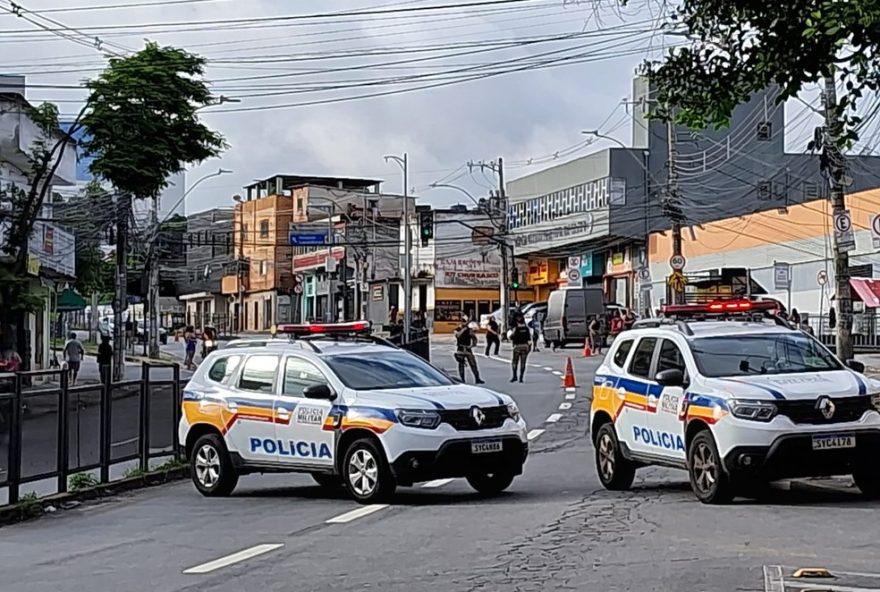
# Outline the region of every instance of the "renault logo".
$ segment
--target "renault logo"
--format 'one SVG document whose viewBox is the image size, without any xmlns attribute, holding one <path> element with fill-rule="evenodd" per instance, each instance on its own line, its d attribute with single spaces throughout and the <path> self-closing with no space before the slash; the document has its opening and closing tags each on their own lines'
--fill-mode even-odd
<svg viewBox="0 0 880 592">
<path fill-rule="evenodd" d="M 834 415 L 836 410 L 836 406 L 832 400 L 828 396 L 823 396 L 818 399 L 815 406 L 816 410 L 820 412 L 825 419 L 831 419 Z"/>
<path fill-rule="evenodd" d="M 473 418 L 476 425 L 481 426 L 485 420 L 485 415 L 483 411 L 478 407 L 471 407 L 471 414 Z"/>
</svg>

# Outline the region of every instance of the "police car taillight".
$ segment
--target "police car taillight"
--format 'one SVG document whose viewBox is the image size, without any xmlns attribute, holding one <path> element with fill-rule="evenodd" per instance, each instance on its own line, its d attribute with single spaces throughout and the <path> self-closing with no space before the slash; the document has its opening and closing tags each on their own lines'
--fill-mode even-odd
<svg viewBox="0 0 880 592">
<path fill-rule="evenodd" d="M 276 330 L 278 334 L 298 335 L 321 334 L 334 334 L 369 333 L 370 329 L 370 321 L 356 321 L 345 323 L 334 323 L 282 324 L 277 326 Z"/>
</svg>

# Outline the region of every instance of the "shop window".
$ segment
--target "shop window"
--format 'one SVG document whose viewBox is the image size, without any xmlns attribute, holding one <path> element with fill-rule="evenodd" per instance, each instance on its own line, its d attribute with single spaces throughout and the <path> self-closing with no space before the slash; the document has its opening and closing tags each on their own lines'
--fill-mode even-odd
<svg viewBox="0 0 880 592">
<path fill-rule="evenodd" d="M 477 305 L 477 321 L 483 315 L 487 315 L 496 310 L 491 308 L 491 302 L 487 300 L 480 300 Z"/>
<path fill-rule="evenodd" d="M 469 319 L 474 321 L 478 321 L 478 317 L 476 317 L 476 311 L 477 309 L 476 305 L 476 301 L 472 300 L 463 301 L 462 308 L 464 313 Z"/>
<path fill-rule="evenodd" d="M 461 320 L 462 310 L 462 302 L 459 300 L 436 300 L 434 307 L 434 318 L 435 322 L 458 322 Z"/>
</svg>

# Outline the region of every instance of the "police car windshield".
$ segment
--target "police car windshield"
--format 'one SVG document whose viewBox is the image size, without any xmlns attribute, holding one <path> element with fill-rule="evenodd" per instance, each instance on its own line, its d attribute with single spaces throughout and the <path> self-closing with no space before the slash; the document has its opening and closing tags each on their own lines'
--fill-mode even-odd
<svg viewBox="0 0 880 592">
<path fill-rule="evenodd" d="M 343 354 L 329 356 L 324 359 L 341 381 L 349 388 L 357 390 L 370 390 L 446 386 L 454 384 L 447 376 L 418 357 L 407 352 L 391 350 L 373 353 Z"/>
<path fill-rule="evenodd" d="M 708 377 L 717 377 L 833 371 L 842 369 L 839 362 L 822 346 L 806 335 L 798 332 L 776 334 L 738 335 L 698 338 L 692 341 L 692 351 L 701 374 Z"/>
</svg>

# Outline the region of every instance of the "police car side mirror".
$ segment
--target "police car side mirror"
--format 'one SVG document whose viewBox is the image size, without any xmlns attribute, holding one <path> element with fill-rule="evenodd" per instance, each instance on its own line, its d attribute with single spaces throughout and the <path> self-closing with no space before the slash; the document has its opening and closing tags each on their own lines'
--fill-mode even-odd
<svg viewBox="0 0 880 592">
<path fill-rule="evenodd" d="M 303 391 L 304 397 L 308 399 L 335 400 L 337 395 L 327 384 L 316 384 L 306 387 Z"/>
<path fill-rule="evenodd" d="M 671 368 L 672 369 L 667 369 L 660 372 L 655 375 L 655 381 L 663 386 L 676 387 L 684 386 L 684 375 L 683 370 Z"/>
<path fill-rule="evenodd" d="M 865 364 L 859 361 L 852 359 L 846 361 L 845 365 L 852 370 L 858 373 L 865 373 Z"/>
</svg>

